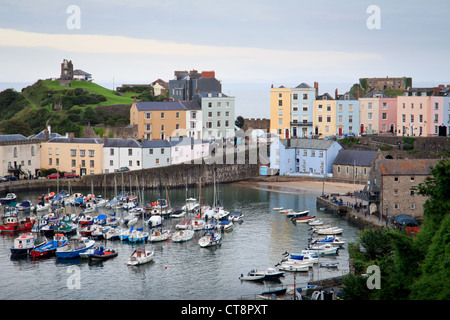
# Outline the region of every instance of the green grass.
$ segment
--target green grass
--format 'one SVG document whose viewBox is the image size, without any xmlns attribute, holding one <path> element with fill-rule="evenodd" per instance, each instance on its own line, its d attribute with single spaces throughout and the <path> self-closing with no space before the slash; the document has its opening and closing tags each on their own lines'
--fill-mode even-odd
<svg viewBox="0 0 450 320">
<path fill-rule="evenodd" d="M 84 89 L 89 92 L 102 95 L 108 100 L 100 103 L 102 105 L 127 104 L 133 104 L 133 99 L 129 96 L 120 96 L 114 93 L 115 91 L 105 88 L 97 84 L 92 82 L 80 81 L 71 81 L 71 87 L 60 86 L 58 81 L 46 80 L 42 82 L 50 89 L 55 90 L 63 90 L 80 88 Z M 97 105 L 91 105 L 95 107 Z"/>
</svg>

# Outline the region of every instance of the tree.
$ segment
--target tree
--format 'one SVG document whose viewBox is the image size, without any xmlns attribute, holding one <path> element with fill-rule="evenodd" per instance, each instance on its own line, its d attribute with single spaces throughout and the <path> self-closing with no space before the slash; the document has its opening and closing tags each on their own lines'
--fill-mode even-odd
<svg viewBox="0 0 450 320">
<path fill-rule="evenodd" d="M 242 129 L 242 128 L 244 125 L 245 120 L 244 119 L 242 116 L 238 116 L 235 121 L 235 125 L 241 129 Z"/>
</svg>

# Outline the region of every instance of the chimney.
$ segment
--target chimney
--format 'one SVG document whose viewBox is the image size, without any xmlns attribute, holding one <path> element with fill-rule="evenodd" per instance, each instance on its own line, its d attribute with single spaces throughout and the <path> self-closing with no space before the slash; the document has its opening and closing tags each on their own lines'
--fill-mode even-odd
<svg viewBox="0 0 450 320">
<path fill-rule="evenodd" d="M 335 94 L 335 99 L 338 100 L 338 90 L 336 87 Z"/>
<path fill-rule="evenodd" d="M 359 101 L 360 97 L 360 92 L 358 88 L 357 93 L 357 98 Z"/>
<path fill-rule="evenodd" d="M 318 82 L 314 82 L 314 85 L 316 97 L 316 100 L 319 94 L 319 86 Z"/>
<path fill-rule="evenodd" d="M 134 97 L 134 103 L 138 102 L 137 101 L 136 97 Z"/>
<path fill-rule="evenodd" d="M 74 133 L 72 132 L 70 133 L 68 133 L 68 142 L 71 143 L 72 142 L 74 137 Z"/>
<path fill-rule="evenodd" d="M 49 139 L 49 130 L 48 129 L 44 129 L 44 141 L 48 141 Z"/>
<path fill-rule="evenodd" d="M 108 138 L 107 137 L 106 133 L 105 133 L 102 138 L 103 142 L 103 144 L 105 144 Z"/>
</svg>

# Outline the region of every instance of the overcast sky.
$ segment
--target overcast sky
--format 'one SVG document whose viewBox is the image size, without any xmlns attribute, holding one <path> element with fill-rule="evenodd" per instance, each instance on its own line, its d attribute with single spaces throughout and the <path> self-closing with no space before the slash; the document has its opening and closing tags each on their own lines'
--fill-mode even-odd
<svg viewBox="0 0 450 320">
<path fill-rule="evenodd" d="M 0 82 L 34 82 L 39 78 L 59 77 L 62 59 L 72 60 L 75 69 L 81 69 L 92 74 L 95 82 L 102 83 L 114 81 L 116 86 L 125 83 L 147 83 L 159 78 L 171 80 L 175 70 L 215 70 L 217 78 L 224 83 L 272 83 L 276 85 L 296 85 L 302 82 L 339 83 L 356 83 L 360 77 L 411 76 L 414 82 L 450 83 L 448 62 L 450 43 L 447 36 L 450 29 L 450 1 L 397 1 L 353 0 L 348 1 L 322 0 L 315 1 L 291 0 L 270 1 L 262 0 L 91 0 L 87 1 L 41 0 L 0 0 Z M 380 10 L 379 29 L 369 29 L 366 22 L 374 16 L 375 12 L 366 13 L 370 5 L 376 5 Z M 79 7 L 79 15 L 70 9 L 71 4 Z"/>
</svg>

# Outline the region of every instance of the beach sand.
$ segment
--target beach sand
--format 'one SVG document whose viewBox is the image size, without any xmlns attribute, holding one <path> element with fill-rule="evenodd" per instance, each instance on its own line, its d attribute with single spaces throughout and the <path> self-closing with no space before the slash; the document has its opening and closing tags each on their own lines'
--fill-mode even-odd
<svg viewBox="0 0 450 320">
<path fill-rule="evenodd" d="M 355 190 L 358 191 L 363 189 L 364 185 L 348 183 L 336 182 L 308 181 L 299 181 L 277 182 L 249 181 L 238 182 L 240 184 L 258 189 L 267 190 L 278 192 L 285 192 L 289 193 L 296 192 L 305 192 L 317 194 L 322 194 L 322 189 L 325 194 L 337 193 L 343 195 L 349 192 L 353 193 Z"/>
</svg>

